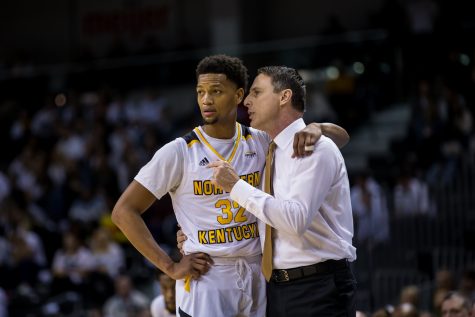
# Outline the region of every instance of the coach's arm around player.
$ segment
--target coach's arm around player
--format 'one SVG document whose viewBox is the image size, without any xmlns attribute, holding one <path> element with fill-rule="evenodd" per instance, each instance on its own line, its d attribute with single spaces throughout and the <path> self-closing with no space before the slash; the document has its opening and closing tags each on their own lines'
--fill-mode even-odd
<svg viewBox="0 0 475 317">
<path fill-rule="evenodd" d="M 124 192 L 117 202 L 112 212 L 112 221 L 126 236 L 135 248 L 155 266 L 175 280 L 183 279 L 187 276 L 191 275 L 193 279 L 197 279 L 208 271 L 213 260 L 206 253 L 196 253 L 183 256 L 178 263 L 174 262 L 158 244 L 147 227 L 141 215 L 149 208 L 156 199 L 154 195 L 138 182 L 134 180 Z"/>
</svg>

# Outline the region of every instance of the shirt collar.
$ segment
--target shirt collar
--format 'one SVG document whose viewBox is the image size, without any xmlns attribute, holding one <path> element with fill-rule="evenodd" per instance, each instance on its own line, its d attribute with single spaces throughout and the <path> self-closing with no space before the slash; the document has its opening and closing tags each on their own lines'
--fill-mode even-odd
<svg viewBox="0 0 475 317">
<path fill-rule="evenodd" d="M 293 138 L 296 132 L 300 131 L 306 127 L 304 120 L 301 117 L 293 122 L 289 125 L 276 136 L 273 141 L 275 142 L 278 148 L 285 148 L 291 142 L 293 142 Z"/>
</svg>

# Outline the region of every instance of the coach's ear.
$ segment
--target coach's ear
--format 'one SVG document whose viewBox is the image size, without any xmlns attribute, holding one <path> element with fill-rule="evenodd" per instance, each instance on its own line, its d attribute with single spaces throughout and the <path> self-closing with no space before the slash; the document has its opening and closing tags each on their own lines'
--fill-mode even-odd
<svg viewBox="0 0 475 317">
<path fill-rule="evenodd" d="M 285 89 L 280 92 L 280 105 L 283 106 L 286 104 L 291 102 L 292 94 L 292 90 L 290 89 Z"/>
</svg>

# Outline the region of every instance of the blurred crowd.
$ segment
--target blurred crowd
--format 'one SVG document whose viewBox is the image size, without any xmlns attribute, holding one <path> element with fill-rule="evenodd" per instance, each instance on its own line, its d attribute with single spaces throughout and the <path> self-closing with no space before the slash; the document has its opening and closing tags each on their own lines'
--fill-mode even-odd
<svg viewBox="0 0 475 317">
<path fill-rule="evenodd" d="M 434 290 L 431 294 L 431 305 L 429 309 L 422 307 L 421 303 L 422 291 L 420 286 L 414 285 L 408 285 L 403 287 L 400 292 L 399 297 L 394 303 L 388 304 L 383 307 L 376 308 L 373 312 L 369 312 L 357 311 L 357 317 L 388 317 L 392 316 L 397 317 L 422 317 L 441 316 L 446 317 L 450 316 L 465 317 L 471 317 L 475 316 L 475 301 L 473 300 L 475 293 L 475 272 L 466 272 L 456 284 L 452 271 L 442 270 L 437 272 Z"/>
<path fill-rule="evenodd" d="M 132 288 L 135 279 L 145 294 L 134 296 L 138 308 L 148 313 L 150 301 L 158 294 L 153 288 L 153 269 L 139 254 L 132 250 L 121 234 L 110 221 L 110 212 L 121 191 L 125 189 L 143 164 L 148 161 L 163 141 L 159 137 L 170 138 L 170 121 L 165 120 L 166 100 L 150 91 L 129 94 L 126 99 L 108 97 L 100 91 L 77 95 L 57 95 L 46 100 L 45 105 L 32 111 L 22 110 L 10 125 L 10 133 L 3 144 L 11 157 L 0 172 L 0 269 L 3 309 L 8 302 L 12 316 L 28 316 L 41 309 L 46 316 L 60 313 L 61 303 L 77 304 L 87 310 L 103 312 L 105 316 L 120 316 L 107 311 L 115 289 Z M 152 218 L 148 223 L 154 235 L 174 255 L 176 221 L 170 203 L 166 200 L 156 203 L 145 216 Z"/>
</svg>

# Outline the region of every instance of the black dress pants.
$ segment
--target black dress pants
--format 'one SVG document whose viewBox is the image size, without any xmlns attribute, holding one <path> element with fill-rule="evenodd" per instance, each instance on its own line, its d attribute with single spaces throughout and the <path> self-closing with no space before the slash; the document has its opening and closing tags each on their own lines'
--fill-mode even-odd
<svg viewBox="0 0 475 317">
<path fill-rule="evenodd" d="M 271 280 L 267 285 L 267 317 L 324 317 L 349 316 L 354 317 L 356 313 L 355 299 L 356 285 L 356 281 L 352 272 L 350 265 L 338 268 L 330 272 L 320 273 L 285 282 L 275 282 Z"/>
</svg>

